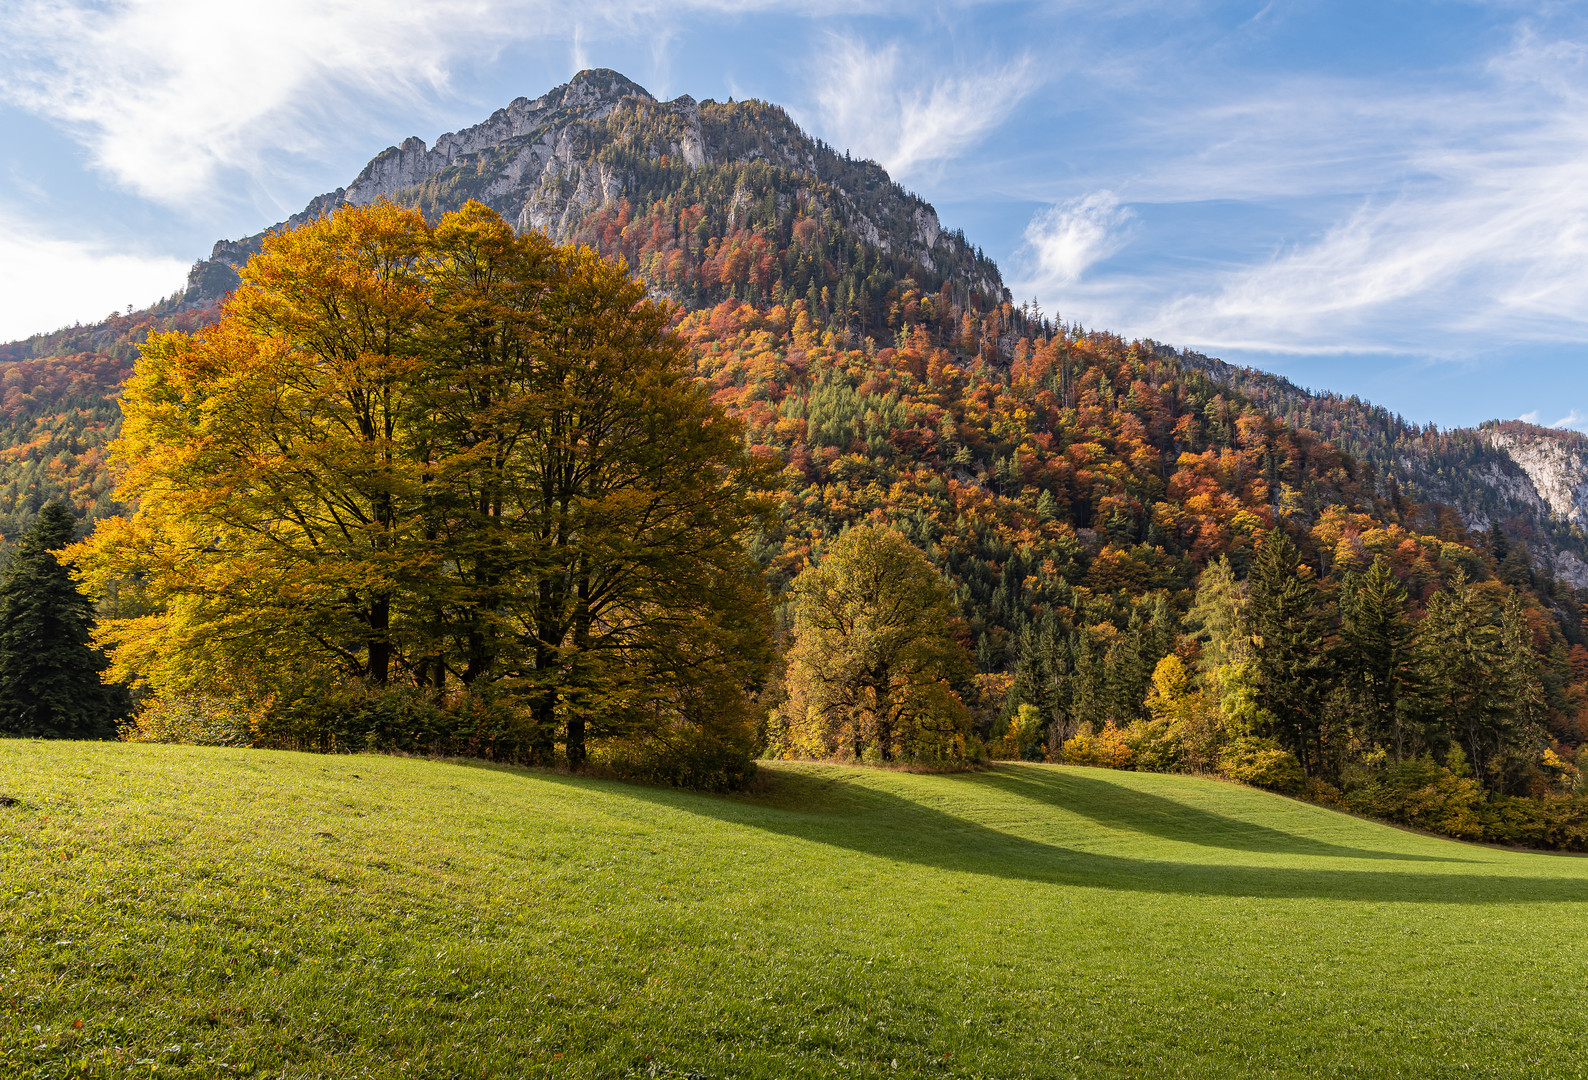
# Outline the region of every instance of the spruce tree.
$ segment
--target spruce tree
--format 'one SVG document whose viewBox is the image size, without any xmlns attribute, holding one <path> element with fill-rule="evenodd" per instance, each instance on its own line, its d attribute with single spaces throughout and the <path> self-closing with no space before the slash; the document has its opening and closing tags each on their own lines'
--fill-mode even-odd
<svg viewBox="0 0 1588 1080">
<path fill-rule="evenodd" d="M 1412 749 L 1405 721 L 1407 691 L 1413 688 L 1415 661 L 1413 645 L 1414 628 L 1407 615 L 1407 593 L 1383 556 L 1377 556 L 1368 571 L 1359 577 L 1351 574 L 1340 593 L 1341 643 L 1339 666 L 1363 714 L 1360 718 L 1366 735 L 1372 740 L 1391 749 L 1397 761 L 1403 760 Z"/>
<path fill-rule="evenodd" d="M 90 643 L 94 609 L 53 553 L 72 541 L 76 525 L 74 517 L 61 503 L 46 504 L 19 544 L 0 577 L 0 734 L 26 737 L 113 738 L 127 701 L 124 689 L 104 685 L 100 676 L 108 662 Z"/>
<path fill-rule="evenodd" d="M 1297 550 L 1282 531 L 1275 529 L 1258 550 L 1251 573 L 1248 623 L 1251 633 L 1259 704 L 1279 718 L 1275 737 L 1294 752 L 1309 776 L 1317 766 L 1323 705 L 1331 672 L 1326 649 L 1326 612 L 1319 590 L 1309 570 L 1301 566 Z"/>
</svg>

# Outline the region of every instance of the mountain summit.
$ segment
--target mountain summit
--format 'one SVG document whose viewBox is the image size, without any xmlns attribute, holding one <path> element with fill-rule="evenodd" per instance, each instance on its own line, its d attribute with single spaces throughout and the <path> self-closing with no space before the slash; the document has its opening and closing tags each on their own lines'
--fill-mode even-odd
<svg viewBox="0 0 1588 1080">
<path fill-rule="evenodd" d="M 801 130 L 781 108 L 758 101 L 698 102 L 686 95 L 664 103 L 616 71 L 588 70 L 537 99 L 519 98 L 478 125 L 440 136 L 432 147 L 415 136 L 378 154 L 347 187 L 322 195 L 279 227 L 290 227 L 346 204 L 365 205 L 386 197 L 437 216 L 474 198 L 492 207 L 520 230 L 541 229 L 557 241 L 578 241 L 630 258 L 631 267 L 657 289 L 687 303 L 713 302 L 726 296 L 774 302 L 806 298 L 866 332 L 886 329 L 886 293 L 908 278 L 922 292 L 952 291 L 961 306 L 982 309 L 1009 300 L 996 264 L 969 245 L 962 233 L 944 231 L 933 207 L 893 182 L 878 163 L 841 156 Z M 189 302 L 209 302 L 237 284 L 235 271 L 258 247 L 263 235 L 221 244 L 190 276 Z M 858 244 L 867 271 L 861 280 L 832 282 L 824 264 L 851 262 Z M 797 248 L 791 265 L 769 266 L 765 258 Z M 703 265 L 726 250 L 731 256 L 702 275 Z M 643 218 L 645 235 L 628 235 Z M 793 236 L 801 219 L 812 223 Z"/>
</svg>

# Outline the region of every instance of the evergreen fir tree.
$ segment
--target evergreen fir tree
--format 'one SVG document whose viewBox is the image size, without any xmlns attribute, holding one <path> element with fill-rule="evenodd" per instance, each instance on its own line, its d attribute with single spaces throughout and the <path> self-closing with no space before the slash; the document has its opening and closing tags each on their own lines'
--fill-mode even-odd
<svg viewBox="0 0 1588 1080">
<path fill-rule="evenodd" d="M 44 506 L 14 553 L 0 578 L 0 734 L 25 737 L 114 738 L 117 720 L 126 714 L 127 697 L 123 688 L 103 685 L 100 674 L 108 664 L 103 654 L 90 645 L 94 609 L 53 554 L 72 540 L 77 525 L 71 513 L 58 502 Z"/>
<path fill-rule="evenodd" d="M 1250 576 L 1249 625 L 1252 637 L 1259 704 L 1279 718 L 1275 737 L 1296 755 L 1306 773 L 1312 775 L 1318 762 L 1322 713 L 1331 672 L 1326 650 L 1326 613 L 1318 587 L 1307 568 L 1301 566 L 1297 549 L 1283 532 L 1276 529 L 1257 552 Z"/>
<path fill-rule="evenodd" d="M 1340 669 L 1361 712 L 1361 730 L 1372 742 L 1388 747 L 1398 762 L 1412 749 L 1404 717 L 1408 687 L 1414 676 L 1413 628 L 1406 614 L 1407 594 L 1383 556 L 1377 556 L 1368 571 L 1359 577 L 1350 575 L 1342 588 L 1340 601 L 1341 629 Z"/>
</svg>

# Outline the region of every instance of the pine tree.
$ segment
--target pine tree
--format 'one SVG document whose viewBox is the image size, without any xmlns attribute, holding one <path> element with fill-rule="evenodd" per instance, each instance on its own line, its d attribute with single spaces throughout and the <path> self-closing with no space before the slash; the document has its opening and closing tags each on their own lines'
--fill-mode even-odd
<svg viewBox="0 0 1588 1080">
<path fill-rule="evenodd" d="M 1493 600 L 1481 584 L 1470 582 L 1459 571 L 1451 586 L 1431 596 L 1417 634 L 1419 673 L 1424 686 L 1420 697 L 1431 741 L 1440 740 L 1443 753 L 1459 745 L 1480 783 L 1491 789 L 1501 784 L 1507 760 L 1536 736 L 1536 716 L 1543 701 L 1538 678 L 1538 659 L 1520 599 L 1513 592 L 1496 619 Z"/>
<path fill-rule="evenodd" d="M 1377 557 L 1365 575 L 1348 577 L 1341 594 L 1341 643 L 1339 667 L 1362 712 L 1362 726 L 1370 739 L 1390 747 L 1396 760 L 1403 760 L 1410 749 L 1404 714 L 1407 692 L 1414 676 L 1413 629 L 1406 614 L 1407 594 L 1382 555 Z"/>
<path fill-rule="evenodd" d="M 1326 613 L 1319 590 L 1308 569 L 1301 566 L 1297 550 L 1282 531 L 1275 530 L 1257 551 L 1250 577 L 1250 604 L 1248 621 L 1253 646 L 1259 704 L 1279 718 L 1275 737 L 1294 752 L 1308 776 L 1314 772 L 1319 759 L 1319 738 L 1324 701 L 1328 688 L 1330 666 L 1326 651 Z"/>
<path fill-rule="evenodd" d="M 47 504 L 23 538 L 0 577 L 0 734 L 29 737 L 114 738 L 117 720 L 125 714 L 125 691 L 104 685 L 99 674 L 107 667 L 106 657 L 92 646 L 93 608 L 54 553 L 72 540 L 77 526 L 72 514 L 60 503 Z"/>
</svg>

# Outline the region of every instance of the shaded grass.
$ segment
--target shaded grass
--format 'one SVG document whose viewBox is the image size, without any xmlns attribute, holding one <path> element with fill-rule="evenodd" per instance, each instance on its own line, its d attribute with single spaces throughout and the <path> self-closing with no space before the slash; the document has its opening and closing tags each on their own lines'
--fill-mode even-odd
<svg viewBox="0 0 1588 1080">
<path fill-rule="evenodd" d="M 817 765 L 778 765 L 755 797 L 723 798 L 473 764 L 152 746 L 0 741 L 0 847 L 0 1076 L 574 1076 L 1576 1076 L 1588 1071 L 1581 1001 L 1588 984 L 1588 860 L 1495 850 L 1415 835 L 1261 792 L 1193 778 L 1028 765 L 944 777 Z"/>
</svg>

